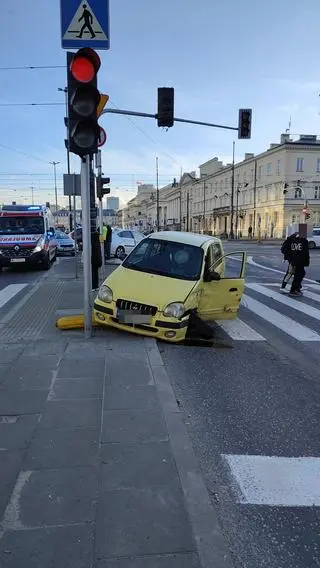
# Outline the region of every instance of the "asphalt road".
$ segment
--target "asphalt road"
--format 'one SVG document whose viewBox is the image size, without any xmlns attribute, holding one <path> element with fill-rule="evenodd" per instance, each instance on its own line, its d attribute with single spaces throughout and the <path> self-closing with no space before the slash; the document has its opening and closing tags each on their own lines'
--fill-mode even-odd
<svg viewBox="0 0 320 568">
<path fill-rule="evenodd" d="M 233 555 L 235 568 L 311 568 L 320 566 L 320 375 L 320 284 L 306 280 L 303 299 L 292 299 L 278 292 L 283 268 L 278 246 L 226 243 L 226 252 L 246 248 L 249 258 L 246 274 L 247 287 L 238 322 L 215 325 L 215 342 L 212 348 L 159 344 L 178 401 L 196 451 L 211 498 L 218 510 L 220 522 Z M 29 271 L 3 271 L 0 275 L 0 316 L 14 306 L 46 273 Z M 311 280 L 318 277 L 320 251 L 312 251 L 312 264 L 307 276 Z M 231 276 L 236 276 L 241 264 L 236 259 L 227 266 Z M 24 286 L 8 301 L 7 289 L 12 286 Z M 251 263 L 265 264 L 266 269 Z"/>
<path fill-rule="evenodd" d="M 297 300 L 279 293 L 281 274 L 272 270 L 283 270 L 278 247 L 250 244 L 245 247 L 254 262 L 266 264 L 272 271 L 248 264 L 247 269 L 247 287 L 238 322 L 215 326 L 216 341 L 212 348 L 159 344 L 162 354 L 206 481 L 212 500 L 218 509 L 220 522 L 230 546 L 236 568 L 308 568 L 320 566 L 320 341 L 320 284 L 305 281 L 304 297 Z M 320 251 L 312 251 L 314 271 L 308 274 L 310 279 L 315 276 L 319 265 Z M 237 243 L 228 243 L 225 248 L 229 251 L 244 248 Z M 235 276 L 240 267 L 234 260 L 229 272 Z"/>
</svg>

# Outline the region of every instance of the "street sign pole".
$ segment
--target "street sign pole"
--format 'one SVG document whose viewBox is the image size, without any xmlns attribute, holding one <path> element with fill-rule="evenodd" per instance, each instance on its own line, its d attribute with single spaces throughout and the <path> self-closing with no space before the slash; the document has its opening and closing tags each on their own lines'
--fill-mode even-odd
<svg viewBox="0 0 320 568">
<path fill-rule="evenodd" d="M 77 255 L 77 241 L 76 220 L 76 178 L 74 174 L 73 177 L 73 226 L 74 235 L 75 247 L 75 277 L 77 280 L 78 276 L 78 272 Z M 71 197 L 70 195 L 70 199 L 71 201 Z"/>
<path fill-rule="evenodd" d="M 84 293 L 84 331 L 85 339 L 90 338 L 92 333 L 92 302 L 91 298 L 92 280 L 91 251 L 90 215 L 90 203 L 89 199 L 90 193 L 90 158 L 88 155 L 81 160 L 81 189 L 82 211 L 82 230 L 83 252 Z"/>
</svg>

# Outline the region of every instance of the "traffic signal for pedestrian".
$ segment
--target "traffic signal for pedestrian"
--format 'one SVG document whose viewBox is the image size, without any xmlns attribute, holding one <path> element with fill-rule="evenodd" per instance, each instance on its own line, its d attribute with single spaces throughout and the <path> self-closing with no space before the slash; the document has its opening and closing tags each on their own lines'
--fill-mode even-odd
<svg viewBox="0 0 320 568">
<path fill-rule="evenodd" d="M 166 127 L 168 128 L 174 126 L 174 88 L 168 88 L 164 87 L 162 88 L 158 88 L 158 108 L 157 117 L 158 127 Z"/>
<path fill-rule="evenodd" d="M 97 197 L 100 200 L 102 200 L 104 196 L 110 193 L 110 187 L 104 187 L 104 185 L 106 185 L 110 184 L 110 178 L 104 178 L 100 176 L 99 175 L 96 179 Z"/>
<path fill-rule="evenodd" d="M 238 133 L 238 139 L 250 139 L 251 137 L 251 133 L 252 113 L 252 109 L 239 109 Z"/>
<path fill-rule="evenodd" d="M 98 54 L 92 48 L 82 48 L 75 54 L 68 51 L 67 56 L 68 92 L 68 117 L 66 120 L 68 131 L 68 139 L 67 143 L 70 152 L 80 156 L 90 155 L 97 152 L 100 133 L 100 128 L 98 124 L 97 110 L 100 100 L 100 94 L 97 88 L 97 74 L 101 64 Z"/>
</svg>

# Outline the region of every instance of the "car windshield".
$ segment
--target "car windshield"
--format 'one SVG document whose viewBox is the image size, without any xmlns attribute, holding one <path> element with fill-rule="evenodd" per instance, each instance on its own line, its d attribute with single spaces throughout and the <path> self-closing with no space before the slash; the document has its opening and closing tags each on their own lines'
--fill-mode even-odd
<svg viewBox="0 0 320 568">
<path fill-rule="evenodd" d="M 56 238 L 59 239 L 67 239 L 69 238 L 67 234 L 61 231 L 57 231 L 55 234 Z"/>
<path fill-rule="evenodd" d="M 0 235 L 15 235 L 24 234 L 28 235 L 35 234 L 42 234 L 45 232 L 44 227 L 44 219 L 41 217 L 36 217 L 17 216 L 13 217 L 0 217 Z"/>
<path fill-rule="evenodd" d="M 199 280 L 203 261 L 203 250 L 199 247 L 193 246 L 178 242 L 154 239 L 145 239 L 139 243 L 136 247 L 123 263 L 122 266 L 128 269 L 140 271 L 178 279 L 194 281 Z"/>
</svg>

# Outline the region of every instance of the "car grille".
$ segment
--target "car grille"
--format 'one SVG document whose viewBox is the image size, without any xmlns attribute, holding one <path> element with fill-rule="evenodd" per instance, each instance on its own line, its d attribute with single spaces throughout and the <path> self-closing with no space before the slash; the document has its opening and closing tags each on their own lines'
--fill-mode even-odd
<svg viewBox="0 0 320 568">
<path fill-rule="evenodd" d="M 15 258 L 26 258 L 30 256 L 34 247 L 32 249 L 26 248 L 20 248 L 18 251 L 14 250 L 14 246 L 9 248 L 1 248 L 2 255 L 6 257 Z"/>
<path fill-rule="evenodd" d="M 157 312 L 157 307 L 139 303 L 123 299 L 118 299 L 116 303 L 117 308 L 121 309 L 122 310 L 134 311 L 138 313 L 155 316 Z"/>
<path fill-rule="evenodd" d="M 74 245 L 72 244 L 63 244 L 59 245 L 59 248 L 64 249 L 70 249 L 74 248 Z"/>
</svg>

